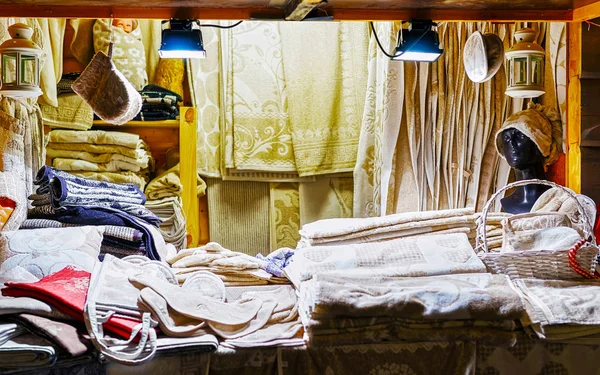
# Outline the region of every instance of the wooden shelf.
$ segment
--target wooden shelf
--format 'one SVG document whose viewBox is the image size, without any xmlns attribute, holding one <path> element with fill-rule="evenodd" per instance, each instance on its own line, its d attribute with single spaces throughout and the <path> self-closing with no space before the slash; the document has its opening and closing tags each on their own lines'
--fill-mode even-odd
<svg viewBox="0 0 600 375">
<path fill-rule="evenodd" d="M 584 79 L 600 79 L 600 72 L 594 72 L 582 71 L 581 77 L 579 78 Z"/>
<path fill-rule="evenodd" d="M 151 128 L 179 128 L 180 124 L 180 120 L 175 120 L 153 121 L 130 121 L 125 124 L 121 125 L 116 125 L 105 122 L 101 120 L 94 120 L 93 123 L 93 127 L 109 127 L 117 129 L 118 128 L 128 127 Z"/>
</svg>

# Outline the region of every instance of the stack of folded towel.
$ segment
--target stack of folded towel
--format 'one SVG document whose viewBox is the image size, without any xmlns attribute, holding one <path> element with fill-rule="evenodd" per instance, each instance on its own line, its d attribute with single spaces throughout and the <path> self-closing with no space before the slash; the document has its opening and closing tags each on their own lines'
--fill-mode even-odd
<svg viewBox="0 0 600 375">
<path fill-rule="evenodd" d="M 486 274 L 485 266 L 475 253 L 466 233 L 448 233 L 402 237 L 378 242 L 337 245 L 320 245 L 296 249 L 289 263 L 283 270 L 299 291 L 299 307 L 306 334 L 305 339 L 312 345 L 349 345 L 388 341 L 429 341 L 488 340 L 503 343 L 512 343 L 516 338 L 517 322 L 524 311 L 523 303 L 506 276 Z M 428 213 L 412 213 L 414 217 Z"/>
<path fill-rule="evenodd" d="M 482 340 L 506 344 L 515 344 L 517 335 L 517 321 L 524 316 L 524 305 L 521 298 L 511 285 L 508 276 L 482 273 L 434 276 L 411 278 L 365 277 L 351 277 L 322 273 L 303 283 L 300 293 L 299 311 L 306 331 L 306 339 L 311 346 L 364 344 L 387 341 L 465 341 Z"/>
<path fill-rule="evenodd" d="M 173 120 L 179 116 L 178 103 L 182 101 L 181 95 L 167 89 L 156 85 L 151 84 L 144 87 L 140 93 L 142 97 L 142 109 L 133 120 L 148 121 Z"/>
<path fill-rule="evenodd" d="M 502 248 L 503 240 L 503 236 L 502 221 L 509 217 L 513 215 L 509 213 L 499 212 L 494 213 L 490 213 L 487 215 L 486 226 L 486 239 L 487 243 L 488 251 L 498 251 Z M 476 220 L 479 224 L 479 220 L 481 220 L 481 214 L 477 212 L 476 216 Z"/>
<path fill-rule="evenodd" d="M 179 177 L 179 163 L 172 168 L 162 173 L 152 180 L 146 188 L 145 193 L 148 198 L 145 204 L 147 208 L 159 217 L 162 221 L 160 225 L 160 231 L 166 242 L 174 245 L 178 250 L 186 247 L 186 221 L 184 213 L 182 200 L 183 186 Z M 198 194 L 204 194 L 205 190 L 205 186 L 201 185 L 198 188 Z"/>
<path fill-rule="evenodd" d="M 370 218 L 345 218 L 321 220 L 304 225 L 300 231 L 301 238 L 298 244 L 299 248 L 314 246 L 341 245 L 363 243 L 376 243 L 396 238 L 414 237 L 426 234 L 443 234 L 466 233 L 472 246 L 475 245 L 477 223 L 481 215 L 470 208 L 432 211 L 410 212 Z M 512 215 L 510 213 L 488 213 L 486 230 L 489 250 L 502 247 L 502 231 L 501 220 Z"/>
<path fill-rule="evenodd" d="M 325 272 L 361 277 L 366 275 L 384 277 L 412 277 L 451 274 L 486 272 L 485 266 L 475 253 L 465 233 L 453 233 L 444 235 L 426 235 L 388 240 L 383 242 L 342 245 L 316 246 L 296 249 L 288 264 L 284 269 L 285 274 L 298 289 L 303 282 L 311 279 L 314 275 Z"/>
<path fill-rule="evenodd" d="M 146 198 L 137 186 L 132 184 L 115 184 L 86 179 L 44 165 L 37 174 L 35 183 L 38 187 L 35 193 L 30 196 L 33 208 L 29 210 L 28 218 L 48 219 L 70 224 L 97 225 L 107 225 L 133 228 L 142 233 L 143 245 L 146 255 L 153 259 L 165 258 L 169 249 L 156 227 L 160 224 L 160 219 L 144 206 Z M 141 248 L 132 241 L 128 245 L 136 250 Z"/>
<path fill-rule="evenodd" d="M 297 247 L 333 245 L 384 241 L 389 239 L 426 234 L 469 233 L 475 233 L 475 216 L 472 208 L 402 213 L 380 217 L 368 218 L 346 218 L 321 220 L 304 225 L 300 231 L 301 239 Z"/>
<path fill-rule="evenodd" d="M 49 165 L 60 170 L 67 171 L 79 176 L 106 182 L 125 183 L 133 183 L 137 185 L 143 190 L 147 181 L 149 172 L 154 169 L 154 160 L 146 144 L 135 134 L 119 132 L 110 132 L 97 130 L 89 131 L 59 130 L 51 130 L 46 137 L 47 142 L 46 153 Z"/>
<path fill-rule="evenodd" d="M 289 283 L 288 279 L 284 277 L 276 276 L 276 271 L 273 271 L 273 262 L 226 249 L 217 243 L 212 242 L 200 247 L 181 250 L 175 255 L 167 259 L 170 264 L 175 275 L 180 283 L 184 283 L 188 279 L 194 276 L 195 273 L 208 271 L 216 275 L 223 281 L 226 286 L 244 286 Z"/>
<path fill-rule="evenodd" d="M 600 341 L 600 285 L 599 281 L 581 280 L 576 281 L 531 279 L 512 280 L 525 297 L 527 314 L 521 321 L 527 332 L 534 336 L 544 340 L 581 344 L 598 345 Z"/>
</svg>

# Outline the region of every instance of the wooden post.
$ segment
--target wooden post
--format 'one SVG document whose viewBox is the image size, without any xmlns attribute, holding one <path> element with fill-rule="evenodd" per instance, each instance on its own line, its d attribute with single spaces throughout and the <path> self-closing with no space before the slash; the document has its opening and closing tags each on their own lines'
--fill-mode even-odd
<svg viewBox="0 0 600 375">
<path fill-rule="evenodd" d="M 567 25 L 568 29 L 568 59 L 569 63 L 568 80 L 568 99 L 567 110 L 568 114 L 566 143 L 567 145 L 567 174 L 566 178 L 567 186 L 577 193 L 581 193 L 581 153 L 580 149 L 581 137 L 581 86 L 580 79 L 582 67 L 581 62 L 581 39 L 582 27 L 581 22 L 572 22 Z"/>
<path fill-rule="evenodd" d="M 186 219 L 187 247 L 198 247 L 200 235 L 199 212 L 199 202 L 197 194 L 197 179 L 196 144 L 197 140 L 196 135 L 196 112 L 194 107 L 180 107 L 180 127 L 179 131 L 180 163 L 180 179 L 183 186 L 183 192 L 182 196 L 183 208 Z"/>
</svg>

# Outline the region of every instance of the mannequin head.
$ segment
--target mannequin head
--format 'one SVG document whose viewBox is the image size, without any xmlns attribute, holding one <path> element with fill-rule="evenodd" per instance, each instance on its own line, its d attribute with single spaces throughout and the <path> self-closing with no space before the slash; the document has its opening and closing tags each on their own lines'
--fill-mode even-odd
<svg viewBox="0 0 600 375">
<path fill-rule="evenodd" d="M 503 155 L 509 165 L 513 168 L 521 170 L 529 168 L 535 165 L 543 165 L 544 161 L 544 157 L 536 144 L 522 132 L 515 128 L 508 128 L 502 132 L 501 136 Z"/>
</svg>

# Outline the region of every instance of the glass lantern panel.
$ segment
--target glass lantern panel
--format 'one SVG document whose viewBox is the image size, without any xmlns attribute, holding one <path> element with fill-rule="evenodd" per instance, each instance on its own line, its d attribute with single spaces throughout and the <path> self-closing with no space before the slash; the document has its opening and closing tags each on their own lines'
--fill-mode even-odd
<svg viewBox="0 0 600 375">
<path fill-rule="evenodd" d="M 531 60 L 531 84 L 541 86 L 543 83 L 543 76 L 544 72 L 543 67 L 544 62 L 543 57 L 532 57 Z"/>
<path fill-rule="evenodd" d="M 517 57 L 519 58 L 514 58 L 512 74 L 513 81 L 513 85 L 527 85 L 527 57 Z"/>
<path fill-rule="evenodd" d="M 20 84 L 25 85 L 36 85 L 35 75 L 36 76 L 35 68 L 36 58 L 33 56 L 25 55 L 21 55 L 20 65 L 21 77 Z"/>
<path fill-rule="evenodd" d="M 17 60 L 15 55 L 2 55 L 2 82 L 5 84 L 16 84 L 16 60 Z"/>
</svg>

